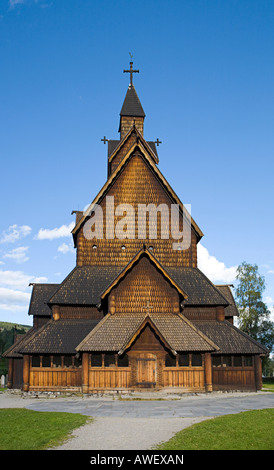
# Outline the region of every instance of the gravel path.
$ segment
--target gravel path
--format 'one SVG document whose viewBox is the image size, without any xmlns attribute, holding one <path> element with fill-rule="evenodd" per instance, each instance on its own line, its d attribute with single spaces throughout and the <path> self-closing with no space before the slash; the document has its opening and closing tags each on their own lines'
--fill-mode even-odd
<svg viewBox="0 0 274 470">
<path fill-rule="evenodd" d="M 61 446 L 54 450 L 142 450 L 149 449 L 163 441 L 167 441 L 177 432 L 184 428 L 208 418 L 141 418 L 97 417 L 93 422 L 75 430 L 72 435 L 73 438 L 69 440 Z"/>
<path fill-rule="evenodd" d="M 23 397 L 9 392 L 0 393 L 0 408 L 17 408 L 22 407 L 39 411 L 64 411 L 83 414 L 94 417 L 93 422 L 74 430 L 70 439 L 55 450 L 142 450 L 149 449 L 161 442 L 170 439 L 176 432 L 193 424 L 214 417 L 253 409 L 274 408 L 274 393 L 259 392 L 255 393 L 238 393 L 222 394 L 214 393 L 210 394 L 188 395 L 177 397 L 159 395 L 160 400 L 151 400 L 151 396 L 141 395 L 142 400 L 122 400 L 112 397 L 63 397 L 51 399 Z"/>
</svg>

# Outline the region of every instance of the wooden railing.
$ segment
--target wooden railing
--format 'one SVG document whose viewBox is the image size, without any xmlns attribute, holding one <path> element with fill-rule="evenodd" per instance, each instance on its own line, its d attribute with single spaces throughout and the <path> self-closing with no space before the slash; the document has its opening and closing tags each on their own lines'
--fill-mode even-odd
<svg viewBox="0 0 274 470">
<path fill-rule="evenodd" d="M 164 387 L 182 387 L 192 389 L 204 389 L 205 384 L 204 375 L 204 367 L 167 367 L 163 369 L 163 381 Z"/>
<path fill-rule="evenodd" d="M 29 384 L 30 390 L 37 390 L 41 389 L 46 390 L 58 390 L 73 389 L 80 390 L 82 383 L 82 368 L 47 368 L 31 367 L 30 370 L 29 380 Z"/>
<path fill-rule="evenodd" d="M 130 386 L 131 368 L 129 367 L 105 367 L 107 368 L 89 367 L 89 389 L 100 389 L 123 388 L 127 388 Z"/>
</svg>

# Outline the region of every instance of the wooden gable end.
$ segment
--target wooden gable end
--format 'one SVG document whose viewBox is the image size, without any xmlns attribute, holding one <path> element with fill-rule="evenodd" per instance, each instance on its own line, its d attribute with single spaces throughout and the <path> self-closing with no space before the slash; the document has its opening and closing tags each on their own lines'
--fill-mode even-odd
<svg viewBox="0 0 274 470">
<path fill-rule="evenodd" d="M 164 275 L 147 256 L 142 256 L 132 268 L 127 271 L 125 275 L 110 291 L 108 296 L 109 302 L 109 312 L 113 314 L 118 312 L 121 313 L 145 313 L 149 314 L 156 313 L 175 313 L 179 312 L 182 295 L 170 281 Z"/>
<path fill-rule="evenodd" d="M 153 161 L 157 164 L 159 163 L 158 154 L 157 156 L 157 151 L 153 151 L 151 147 L 153 142 L 147 142 L 143 137 L 141 133 L 139 132 L 137 127 L 134 124 L 129 131 L 123 139 L 119 142 L 114 151 L 111 152 L 108 157 L 108 177 L 116 170 L 123 159 L 132 148 L 133 148 L 134 144 L 141 142 L 144 147 Z"/>
<path fill-rule="evenodd" d="M 173 239 L 171 229 L 171 204 L 177 203 L 154 171 L 151 165 L 137 146 L 123 164 L 121 170 L 109 183 L 96 202 L 100 205 L 104 215 L 103 239 L 86 239 L 83 230 L 83 223 L 77 227 L 77 265 L 92 265 L 105 266 L 109 265 L 124 266 L 130 261 L 137 251 L 145 244 L 149 246 L 161 264 L 167 267 L 174 266 L 197 267 L 197 244 L 199 236 L 191 224 L 189 249 L 178 251 L 173 248 L 173 243 L 177 241 Z M 161 204 L 167 206 L 169 213 L 169 218 L 166 226 L 161 226 L 161 219 L 159 211 L 156 235 L 157 239 L 151 237 L 149 230 L 149 218 L 147 213 L 145 237 L 140 238 L 138 229 L 142 220 L 138 216 L 138 210 L 140 204 L 147 205 L 152 204 L 158 208 Z M 107 197 L 113 197 L 114 206 L 113 213 L 114 238 L 107 238 L 106 222 L 107 206 Z M 118 205 L 121 210 L 122 204 L 129 204 L 133 210 L 117 215 Z M 179 229 L 183 230 L 184 218 L 180 212 L 179 221 Z M 126 233 L 121 236 L 121 227 Z M 124 206 L 126 211 L 128 207 Z"/>
</svg>

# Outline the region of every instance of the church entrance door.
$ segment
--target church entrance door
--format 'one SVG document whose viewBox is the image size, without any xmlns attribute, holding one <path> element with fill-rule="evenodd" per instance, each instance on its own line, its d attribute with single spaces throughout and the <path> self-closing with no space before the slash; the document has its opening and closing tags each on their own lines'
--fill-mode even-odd
<svg viewBox="0 0 274 470">
<path fill-rule="evenodd" d="M 157 360 L 155 355 L 151 353 L 141 353 L 137 359 L 137 385 L 143 387 L 153 387 L 156 385 L 157 375 Z"/>
</svg>

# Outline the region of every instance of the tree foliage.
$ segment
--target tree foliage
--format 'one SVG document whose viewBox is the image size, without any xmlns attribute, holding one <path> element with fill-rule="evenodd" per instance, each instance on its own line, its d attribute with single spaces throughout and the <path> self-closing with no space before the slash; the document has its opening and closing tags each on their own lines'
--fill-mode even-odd
<svg viewBox="0 0 274 470">
<path fill-rule="evenodd" d="M 247 262 L 243 262 L 237 269 L 237 275 L 238 285 L 235 291 L 236 300 L 239 313 L 239 328 L 271 351 L 273 350 L 274 342 L 274 324 L 270 319 L 270 312 L 267 306 L 263 301 L 263 293 L 265 289 L 265 280 L 263 276 L 259 274 L 257 265 L 248 264 Z"/>
</svg>

